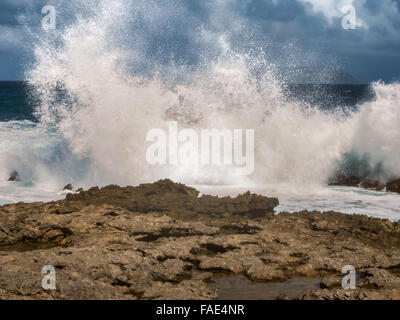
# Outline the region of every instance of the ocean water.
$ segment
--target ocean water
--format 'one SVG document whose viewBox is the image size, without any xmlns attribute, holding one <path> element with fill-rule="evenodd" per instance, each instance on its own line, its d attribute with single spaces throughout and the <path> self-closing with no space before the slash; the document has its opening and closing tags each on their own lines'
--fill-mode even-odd
<svg viewBox="0 0 400 320">
<path fill-rule="evenodd" d="M 93 186 L 90 182 L 86 184 L 83 178 L 90 170 L 90 159 L 83 157 L 76 156 L 68 145 L 68 141 L 58 129 L 44 126 L 34 113 L 36 106 L 30 95 L 31 88 L 24 82 L 0 82 L 0 138 L 2 177 L 0 184 L 0 204 L 19 202 L 48 201 L 65 198 L 66 191 L 62 191 L 62 186 L 72 181 L 77 186 Z M 203 193 L 221 196 L 234 196 L 248 190 L 265 195 L 279 197 L 281 205 L 276 210 L 292 212 L 303 210 L 333 210 L 341 212 L 363 214 L 396 220 L 400 217 L 400 195 L 348 187 L 330 187 L 326 185 L 305 184 L 301 186 L 286 182 L 282 183 L 278 181 L 274 184 L 264 183 L 250 183 L 243 185 L 214 181 L 208 184 L 192 184 Z M 329 112 L 333 112 L 337 109 L 350 110 L 354 112 L 360 112 L 360 105 L 374 100 L 369 85 L 333 85 L 325 86 L 303 85 L 300 97 L 297 84 L 294 89 L 285 93 L 289 101 L 303 101 L 308 98 L 312 103 L 328 108 L 323 103 L 326 97 L 326 91 L 335 93 L 329 96 L 330 100 Z M 14 170 L 18 171 L 21 181 L 13 182 L 7 180 Z M 113 183 L 112 179 L 101 184 Z M 133 178 L 132 185 L 137 182 Z M 319 96 L 320 89 L 324 92 Z"/>
<path fill-rule="evenodd" d="M 277 211 L 315 210 L 335 210 L 347 213 L 357 213 L 396 220 L 400 218 L 400 195 L 341 187 L 328 187 L 328 180 L 338 171 L 361 174 L 384 181 L 400 176 L 400 84 L 379 82 L 363 85 L 330 85 L 290 84 L 280 76 L 279 62 L 272 60 L 265 49 L 256 50 L 258 42 L 251 38 L 252 51 L 239 36 L 218 32 L 212 23 L 190 28 L 199 21 L 186 14 L 184 7 L 162 7 L 169 5 L 151 1 L 135 1 L 75 0 L 64 6 L 55 32 L 31 32 L 33 62 L 26 66 L 26 81 L 22 83 L 0 83 L 0 204 L 22 201 L 44 201 L 66 197 L 62 187 L 70 182 L 76 187 L 104 186 L 108 184 L 135 185 L 165 178 L 197 187 L 201 192 L 219 195 L 234 195 L 248 190 L 270 196 L 278 196 L 281 204 Z M 178 121 L 180 128 L 207 129 L 255 129 L 255 171 L 250 176 L 237 176 L 230 166 L 151 166 L 146 160 L 147 143 L 145 134 L 153 128 L 166 129 L 170 120 Z M 176 37 L 170 35 L 184 30 L 192 32 L 185 42 L 176 42 Z M 172 29 L 169 21 L 182 18 L 181 30 Z M 18 172 L 20 181 L 7 181 L 14 170 Z M 225 9 L 221 3 L 214 11 L 221 15 Z M 33 24 L 27 21 L 26 28 Z"/>
</svg>

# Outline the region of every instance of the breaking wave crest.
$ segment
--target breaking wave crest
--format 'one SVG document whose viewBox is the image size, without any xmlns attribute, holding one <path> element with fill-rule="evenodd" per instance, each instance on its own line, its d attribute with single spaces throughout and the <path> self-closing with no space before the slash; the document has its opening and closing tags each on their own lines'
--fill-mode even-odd
<svg viewBox="0 0 400 320">
<path fill-rule="evenodd" d="M 167 177 L 184 183 L 215 185 L 245 185 L 286 184 L 296 189 L 323 186 L 338 168 L 365 170 L 385 179 L 400 175 L 400 84 L 373 83 L 376 98 L 360 106 L 358 111 L 347 114 L 337 111 L 326 112 L 315 106 L 289 101 L 284 96 L 277 66 L 269 62 L 268 53 L 231 45 L 235 35 L 220 33 L 213 20 L 204 25 L 187 13 L 179 0 L 166 9 L 152 1 L 136 1 L 130 4 L 122 1 L 104 1 L 84 1 L 75 1 L 72 11 L 81 8 L 85 12 L 63 24 L 57 34 L 41 35 L 34 48 L 36 61 L 27 72 L 28 81 L 35 89 L 36 97 L 41 101 L 36 113 L 40 121 L 39 127 L 52 132 L 58 137 L 52 155 L 45 153 L 29 158 L 29 164 L 23 163 L 17 170 L 31 166 L 32 170 L 27 176 L 38 176 L 38 182 L 50 177 L 61 185 L 70 182 L 84 186 L 114 184 L 135 184 Z M 230 168 L 210 166 L 205 167 L 165 166 L 153 167 L 146 163 L 146 133 L 153 128 L 167 128 L 167 121 L 176 119 L 181 127 L 208 128 L 255 129 L 255 170 L 252 176 L 242 177 L 233 175 Z M 182 17 L 180 22 L 185 28 L 194 25 L 185 39 L 175 42 L 176 26 L 170 22 L 177 17 Z M 221 3 L 217 5 L 215 21 L 221 21 L 225 9 Z M 244 28 L 239 21 L 232 28 L 233 32 Z M 180 48 L 178 43 L 186 43 L 181 55 L 176 55 Z M 167 55 L 172 50 L 176 56 Z"/>
</svg>

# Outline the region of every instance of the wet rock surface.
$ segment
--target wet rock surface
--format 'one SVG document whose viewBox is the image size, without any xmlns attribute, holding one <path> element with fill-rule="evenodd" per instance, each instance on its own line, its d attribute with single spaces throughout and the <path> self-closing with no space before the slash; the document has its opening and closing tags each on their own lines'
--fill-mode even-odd
<svg viewBox="0 0 400 320">
<path fill-rule="evenodd" d="M 72 184 L 68 184 L 64 186 L 63 190 L 73 191 L 73 187 Z"/>
<path fill-rule="evenodd" d="M 257 297 L 271 299 L 400 299 L 400 223 L 357 215 L 348 215 L 332 212 L 325 213 L 304 211 L 292 214 L 282 213 L 274 216 L 273 209 L 279 204 L 277 199 L 247 193 L 234 198 L 226 197 L 200 196 L 197 190 L 165 179 L 156 183 L 132 187 L 109 186 L 104 188 L 95 188 L 75 194 L 68 194 L 65 200 L 47 203 L 19 203 L 0 207 L 0 299 L 216 299 L 225 297 L 216 279 L 239 277 L 247 281 L 248 290 L 254 294 L 253 284 L 267 292 L 263 297 L 257 290 Z M 359 274 L 356 291 L 341 289 L 342 268 L 346 265 L 353 265 Z M 56 290 L 42 289 L 42 267 L 52 264 L 56 270 Z M 230 281 L 229 290 L 241 290 L 242 281 Z M 300 283 L 312 284 L 299 291 Z M 296 290 L 291 290 L 290 284 L 296 285 Z M 242 295 L 242 299 L 253 298 Z"/>
<path fill-rule="evenodd" d="M 10 182 L 14 182 L 19 181 L 21 180 L 18 172 L 14 170 L 15 171 L 12 171 L 8 180 Z"/>
<path fill-rule="evenodd" d="M 363 177 L 341 174 L 337 174 L 329 183 L 330 185 L 335 186 L 361 187 L 362 188 L 378 191 L 383 191 L 396 193 L 400 193 L 400 179 L 396 179 L 390 180 L 386 183 L 376 180 Z"/>
</svg>

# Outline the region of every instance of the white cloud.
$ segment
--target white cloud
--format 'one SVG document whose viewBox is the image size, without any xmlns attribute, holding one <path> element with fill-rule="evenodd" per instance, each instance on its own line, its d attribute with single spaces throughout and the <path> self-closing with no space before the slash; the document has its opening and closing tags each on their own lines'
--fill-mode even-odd
<svg viewBox="0 0 400 320">
<path fill-rule="evenodd" d="M 311 11 L 314 13 L 322 13 L 326 18 L 331 23 L 333 18 L 338 18 L 343 16 L 341 10 L 344 6 L 349 5 L 354 6 L 354 0 L 298 0 L 299 2 L 310 6 Z"/>
<path fill-rule="evenodd" d="M 367 23 L 360 17 L 358 8 L 363 7 L 365 0 L 311 0 L 298 0 L 299 2 L 309 6 L 312 13 L 320 14 L 322 13 L 325 17 L 329 24 L 333 23 L 334 19 L 343 17 L 347 14 L 346 9 L 347 6 L 351 6 L 355 8 L 356 18 L 356 26 L 359 28 L 363 27 L 366 28 L 368 27 Z"/>
<path fill-rule="evenodd" d="M 343 17 L 342 8 L 349 5 L 354 7 L 356 9 L 357 27 L 369 28 L 374 26 L 381 27 L 388 29 L 392 29 L 391 22 L 399 20 L 399 11 L 396 3 L 392 0 L 376 0 L 374 12 L 371 12 L 366 6 L 366 0 L 296 0 L 306 6 L 311 14 L 322 14 L 331 25 L 335 19 Z"/>
</svg>

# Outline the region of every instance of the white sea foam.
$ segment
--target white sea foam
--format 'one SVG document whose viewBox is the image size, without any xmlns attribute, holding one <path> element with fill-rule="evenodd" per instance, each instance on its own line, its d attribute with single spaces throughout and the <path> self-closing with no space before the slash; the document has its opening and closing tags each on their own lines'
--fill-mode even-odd
<svg viewBox="0 0 400 320">
<path fill-rule="evenodd" d="M 171 62 L 161 65 L 144 52 L 149 49 L 149 40 L 143 30 L 155 33 L 164 31 L 173 15 L 172 11 L 165 15 L 160 3 L 136 1 L 132 4 L 122 1 L 96 1 L 96 10 L 91 12 L 85 4 L 86 13 L 60 29 L 58 35 L 42 36 L 37 40 L 35 49 L 35 63 L 27 72 L 27 77 L 41 102 L 37 112 L 40 122 L 37 141 L 44 143 L 38 147 L 20 138 L 21 145 L 29 144 L 29 148 L 12 149 L 0 160 L 5 172 L 16 169 L 26 176 L 31 176 L 34 184 L 62 185 L 70 182 L 84 186 L 113 184 L 128 185 L 168 178 L 193 185 L 213 186 L 219 191 L 221 186 L 259 188 L 274 185 L 280 195 L 295 193 L 300 200 L 313 193 L 325 194 L 328 208 L 341 201 L 340 192 L 325 188 L 327 181 L 347 153 L 368 159 L 371 168 L 380 166 L 382 180 L 400 175 L 400 84 L 373 84 L 377 99 L 360 106 L 360 112 L 345 117 L 341 114 L 327 113 L 317 108 L 287 101 L 282 92 L 275 66 L 268 62 L 267 54 L 232 50 L 227 35 L 203 27 L 193 31 L 194 50 L 203 50 L 201 61 L 194 66 Z M 255 130 L 255 170 L 253 175 L 245 177 L 233 175 L 231 169 L 223 166 L 186 167 L 182 166 L 150 166 L 146 160 L 146 133 L 153 128 L 166 128 L 170 119 L 178 121 L 181 127 L 204 128 L 238 128 Z M 48 141 L 54 142 L 51 157 L 46 155 Z M 55 132 L 57 144 L 48 132 Z M 83 5 L 80 1 L 73 1 L 76 6 Z M 175 12 L 184 13 L 178 5 Z M 29 130 L 25 128 L 24 135 L 29 136 Z M 125 42 L 128 37 L 130 42 L 128 47 Z M 47 138 L 41 136 L 46 131 Z"/>
<path fill-rule="evenodd" d="M 381 180 L 386 181 L 394 177 L 400 177 L 400 83 L 391 84 L 375 83 L 374 88 L 376 95 L 376 100 L 364 104 L 361 108 L 361 113 L 354 115 L 356 131 L 352 137 L 352 152 L 360 158 L 366 158 L 371 168 L 379 168 L 378 176 Z"/>
</svg>

